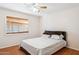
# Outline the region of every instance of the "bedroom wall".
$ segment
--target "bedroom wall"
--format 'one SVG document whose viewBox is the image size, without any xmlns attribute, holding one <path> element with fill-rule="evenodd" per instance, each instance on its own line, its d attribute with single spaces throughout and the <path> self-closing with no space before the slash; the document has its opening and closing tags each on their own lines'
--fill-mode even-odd
<svg viewBox="0 0 79 59">
<path fill-rule="evenodd" d="M 79 7 L 75 7 L 73 8 L 72 8 L 60 11 L 52 13 L 52 12 L 43 16 L 42 19 L 42 32 L 45 30 L 57 30 L 60 31 L 58 30 L 62 31 L 66 31 L 68 36 L 67 35 L 68 47 L 74 49 L 79 50 Z"/>
<path fill-rule="evenodd" d="M 11 46 L 18 45 L 19 44 L 21 40 L 30 38 L 39 37 L 41 32 L 40 31 L 40 17 L 38 16 L 31 15 L 18 12 L 6 9 L 2 8 L 0 8 L 0 48 L 10 47 Z M 29 33 L 23 33 L 17 34 L 19 33 L 15 34 L 6 34 L 6 30 L 5 32 L 6 28 L 6 16 L 12 16 L 17 17 L 24 18 L 29 20 L 29 25 L 28 30 L 29 28 Z"/>
</svg>

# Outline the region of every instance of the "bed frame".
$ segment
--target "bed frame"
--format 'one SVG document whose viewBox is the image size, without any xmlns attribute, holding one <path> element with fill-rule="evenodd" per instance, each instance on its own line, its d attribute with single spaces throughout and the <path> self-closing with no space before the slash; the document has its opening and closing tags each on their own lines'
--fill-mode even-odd
<svg viewBox="0 0 79 59">
<path fill-rule="evenodd" d="M 64 31 L 49 31 L 47 30 L 42 34 L 46 34 L 51 36 L 52 35 L 56 34 L 57 35 L 61 35 L 61 34 L 65 37 L 63 38 L 66 42 L 66 32 Z M 27 52 L 24 48 L 20 46 L 20 50 L 24 51 L 24 52 L 26 55 L 30 55 L 31 54 Z"/>
</svg>

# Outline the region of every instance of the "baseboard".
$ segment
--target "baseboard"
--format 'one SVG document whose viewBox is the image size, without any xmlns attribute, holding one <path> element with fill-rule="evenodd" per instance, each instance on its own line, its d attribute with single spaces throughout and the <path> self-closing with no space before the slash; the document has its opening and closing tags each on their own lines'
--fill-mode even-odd
<svg viewBox="0 0 79 59">
<path fill-rule="evenodd" d="M 77 51 L 79 51 L 79 49 L 70 47 L 66 47 Z"/>
<path fill-rule="evenodd" d="M 20 44 L 14 44 L 12 45 L 11 45 L 0 47 L 0 49 L 6 48 L 19 45 Z"/>
</svg>

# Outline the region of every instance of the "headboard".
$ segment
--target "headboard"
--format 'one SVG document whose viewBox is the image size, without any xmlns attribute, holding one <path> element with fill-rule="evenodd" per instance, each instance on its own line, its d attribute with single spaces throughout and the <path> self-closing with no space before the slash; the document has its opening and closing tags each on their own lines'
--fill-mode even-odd
<svg viewBox="0 0 79 59">
<path fill-rule="evenodd" d="M 46 30 L 43 34 L 51 35 L 56 34 L 57 35 L 61 35 L 61 34 L 65 37 L 63 38 L 66 42 L 66 32 L 64 31 L 48 31 Z"/>
</svg>

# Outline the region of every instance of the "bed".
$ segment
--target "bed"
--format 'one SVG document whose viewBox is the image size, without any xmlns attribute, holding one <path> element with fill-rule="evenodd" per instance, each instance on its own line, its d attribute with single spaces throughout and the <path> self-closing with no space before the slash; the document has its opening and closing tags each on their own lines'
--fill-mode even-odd
<svg viewBox="0 0 79 59">
<path fill-rule="evenodd" d="M 23 51 L 23 49 L 32 55 L 50 55 L 56 52 L 62 48 L 66 46 L 66 32 L 62 31 L 45 31 L 43 34 L 49 35 L 49 37 L 43 37 L 45 36 L 42 37 L 29 39 L 22 40 L 20 47 Z M 61 35 L 61 33 L 64 37 L 60 40 L 61 39 L 57 40 L 59 39 L 49 38 L 53 35 Z"/>
</svg>

